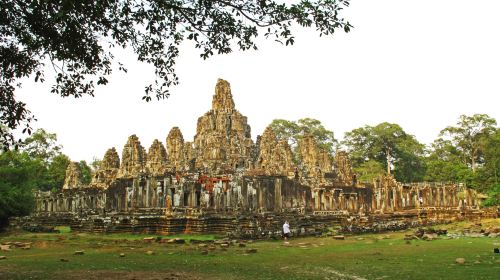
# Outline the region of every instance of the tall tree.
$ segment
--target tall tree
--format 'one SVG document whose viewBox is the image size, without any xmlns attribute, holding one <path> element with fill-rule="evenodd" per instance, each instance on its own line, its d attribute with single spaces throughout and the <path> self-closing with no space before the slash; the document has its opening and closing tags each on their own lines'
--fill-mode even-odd
<svg viewBox="0 0 500 280">
<path fill-rule="evenodd" d="M 32 157 L 40 159 L 46 163 L 51 162 L 54 157 L 61 154 L 62 145 L 57 144 L 57 135 L 54 133 L 50 133 L 42 129 L 37 129 L 30 137 L 26 138 L 22 144 L 22 150 L 28 153 Z"/>
<path fill-rule="evenodd" d="M 495 130 L 496 120 L 485 114 L 476 114 L 472 116 L 461 115 L 459 120 L 455 126 L 450 126 L 442 130 L 440 134 L 441 137 L 447 137 L 460 152 L 463 158 L 464 163 L 471 168 L 472 172 L 476 172 L 477 165 L 484 162 L 483 151 L 484 153 L 484 145 L 487 139 Z"/>
<path fill-rule="evenodd" d="M 480 191 L 486 193 L 491 197 L 492 196 L 498 198 L 495 200 L 490 200 L 490 205 L 492 201 L 497 201 L 500 196 L 500 129 L 497 128 L 493 133 L 484 139 L 484 144 L 482 148 L 482 156 L 484 163 L 479 166 L 474 174 L 474 187 Z"/>
<path fill-rule="evenodd" d="M 457 182 L 466 183 L 467 185 L 471 185 L 473 178 L 473 173 L 464 162 L 460 151 L 453 145 L 452 141 L 439 138 L 432 143 L 430 152 L 425 159 L 426 167 L 426 173 L 423 180 L 438 182 Z"/>
<path fill-rule="evenodd" d="M 134 51 L 138 61 L 152 64 L 155 68 L 156 80 L 145 87 L 144 100 L 151 101 L 151 94 L 159 100 L 169 96 L 169 87 L 179 83 L 174 67 L 180 52 L 179 47 L 184 40 L 191 41 L 200 52 L 200 56 L 205 59 L 215 54 L 227 54 L 236 49 L 242 50 L 257 49 L 255 41 L 259 34 L 286 45 L 293 44 L 295 39 L 290 26 L 296 24 L 306 27 L 314 27 L 320 35 L 332 35 L 338 28 L 348 32 L 352 26 L 341 17 L 340 11 L 349 4 L 349 0 L 301 0 L 291 4 L 284 1 L 260 0 L 201 0 L 197 1 L 185 0 L 141 0 L 131 1 L 49 0 L 44 1 L 30 0 L 0 0 L 0 72 L 0 122 L 13 130 L 23 125 L 25 131 L 31 132 L 29 122 L 34 119 L 24 103 L 15 100 L 14 92 L 22 78 L 31 77 L 36 81 L 44 82 L 45 64 L 49 64 L 55 72 L 55 82 L 51 91 L 64 97 L 71 96 L 93 95 L 95 85 L 106 85 L 110 74 L 116 69 L 127 72 L 124 65 L 114 61 L 113 51 L 114 47 L 129 48 Z M 5 145 L 14 143 L 13 134 L 0 127 L 0 139 Z"/>
<path fill-rule="evenodd" d="M 490 184 L 495 185 L 500 184 L 500 129 L 497 128 L 490 136 L 487 140 L 485 144 L 483 153 L 485 162 L 484 167 L 487 173 L 487 177 L 489 178 Z"/>
<path fill-rule="evenodd" d="M 424 151 L 424 145 L 418 142 L 414 136 L 406 133 L 399 125 L 385 122 L 374 126 L 367 126 L 355 129 L 345 134 L 343 144 L 349 152 L 354 168 L 360 168 L 367 162 L 371 160 L 378 162 L 386 169 L 389 175 L 394 169 L 396 179 L 408 182 L 421 180 L 424 173 L 424 167 L 422 159 Z"/>
<path fill-rule="evenodd" d="M 43 129 L 38 129 L 21 144 L 21 150 L 25 152 L 31 157 L 42 162 L 44 170 L 38 174 L 37 187 L 41 190 L 47 191 L 50 190 L 57 190 L 61 188 L 64 182 L 66 169 L 70 162 L 69 157 L 61 153 L 62 146 L 57 143 L 57 135 L 54 133 L 50 133 Z"/>
<path fill-rule="evenodd" d="M 46 179 L 44 184 L 39 186 L 40 189 L 44 191 L 56 191 L 61 189 L 64 183 L 65 178 L 66 174 L 66 170 L 68 166 L 71 161 L 68 156 L 62 154 L 58 154 L 60 155 L 55 156 L 52 160 L 48 165 L 47 170 L 45 177 Z"/>
<path fill-rule="evenodd" d="M 308 118 L 303 118 L 296 121 L 290 121 L 282 119 L 277 119 L 273 120 L 270 126 L 274 131 L 279 139 L 286 139 L 294 149 L 305 133 L 311 134 L 322 149 L 326 150 L 329 154 L 333 154 L 335 146 L 337 143 L 333 132 L 325 128 L 319 120 Z"/>
</svg>

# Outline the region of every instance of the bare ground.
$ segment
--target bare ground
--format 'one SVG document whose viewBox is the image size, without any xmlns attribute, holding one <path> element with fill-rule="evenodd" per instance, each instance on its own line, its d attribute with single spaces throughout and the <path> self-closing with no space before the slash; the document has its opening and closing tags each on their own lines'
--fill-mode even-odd
<svg viewBox="0 0 500 280">
<path fill-rule="evenodd" d="M 74 280 L 127 280 L 199 280 L 203 278 L 200 276 L 183 272 L 178 272 L 166 271 L 162 272 L 134 271 L 133 272 L 127 271 L 115 271 L 99 270 L 85 271 L 71 270 L 73 271 L 55 272 L 49 279 Z M 0 266 L 0 279 L 44 279 L 47 277 L 41 275 L 35 271 L 23 272 L 13 268 L 12 266 Z M 203 279 L 207 279 L 205 276 Z"/>
</svg>

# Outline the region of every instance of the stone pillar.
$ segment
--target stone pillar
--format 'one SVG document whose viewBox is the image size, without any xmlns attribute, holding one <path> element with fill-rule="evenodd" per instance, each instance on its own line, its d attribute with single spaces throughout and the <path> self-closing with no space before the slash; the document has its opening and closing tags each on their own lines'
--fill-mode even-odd
<svg viewBox="0 0 500 280">
<path fill-rule="evenodd" d="M 135 209 L 138 207 L 138 198 L 139 200 L 138 193 L 139 193 L 138 186 L 139 185 L 137 180 L 135 179 L 133 179 L 132 188 L 132 193 L 131 206 L 134 210 Z"/>
<path fill-rule="evenodd" d="M 312 195 L 314 202 L 314 210 L 318 210 L 320 209 L 319 206 L 319 191 L 318 189 L 314 189 Z"/>
<path fill-rule="evenodd" d="M 231 207 L 232 199 L 231 200 L 232 194 L 232 188 L 230 186 L 229 182 L 226 181 L 222 184 L 224 185 L 224 189 L 226 189 L 226 207 Z"/>
<path fill-rule="evenodd" d="M 258 200 L 258 207 L 259 209 L 263 209 L 264 207 L 264 191 L 261 187 L 260 183 L 257 183 Z"/>
<path fill-rule="evenodd" d="M 129 195 L 128 193 L 128 189 L 129 188 L 125 187 L 125 197 L 123 197 L 123 207 L 124 205 L 123 209 L 126 211 L 124 212 L 128 212 L 128 199 Z"/>
<path fill-rule="evenodd" d="M 431 186 L 429 189 L 429 193 L 428 206 L 435 206 L 434 202 L 434 198 L 433 189 Z"/>
<path fill-rule="evenodd" d="M 378 210 L 378 193 L 377 189 L 374 189 L 373 191 L 371 204 L 372 206 L 372 210 Z"/>
<path fill-rule="evenodd" d="M 282 179 L 280 178 L 275 178 L 275 195 L 274 193 L 275 197 L 274 208 L 276 212 L 280 212 L 282 208 L 282 194 L 281 190 L 282 186 Z"/>
<path fill-rule="evenodd" d="M 145 207 L 148 208 L 150 207 L 151 193 L 150 189 L 151 187 L 151 179 L 148 178 L 146 181 L 146 194 L 145 203 Z"/>
<path fill-rule="evenodd" d="M 318 194 L 319 206 L 319 210 L 325 210 L 325 190 L 323 189 L 321 189 Z"/>
</svg>

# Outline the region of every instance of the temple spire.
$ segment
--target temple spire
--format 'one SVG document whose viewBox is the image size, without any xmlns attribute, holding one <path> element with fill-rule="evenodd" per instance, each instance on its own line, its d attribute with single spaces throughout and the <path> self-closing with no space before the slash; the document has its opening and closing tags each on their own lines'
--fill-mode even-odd
<svg viewBox="0 0 500 280">
<path fill-rule="evenodd" d="M 227 81 L 222 79 L 218 79 L 215 89 L 215 95 L 213 96 L 212 105 L 212 110 L 217 111 L 234 110 L 235 106 L 232 96 L 231 91 L 230 85 Z"/>
</svg>

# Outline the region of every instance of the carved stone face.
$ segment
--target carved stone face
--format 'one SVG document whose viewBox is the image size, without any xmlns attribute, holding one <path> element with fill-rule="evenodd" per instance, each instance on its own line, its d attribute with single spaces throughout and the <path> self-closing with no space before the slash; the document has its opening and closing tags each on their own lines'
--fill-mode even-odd
<svg viewBox="0 0 500 280">
<path fill-rule="evenodd" d="M 171 129 L 167 138 L 167 153 L 169 161 L 175 166 L 178 167 L 182 164 L 183 158 L 182 156 L 183 152 L 184 141 L 183 136 L 179 128 L 175 127 Z"/>
</svg>

